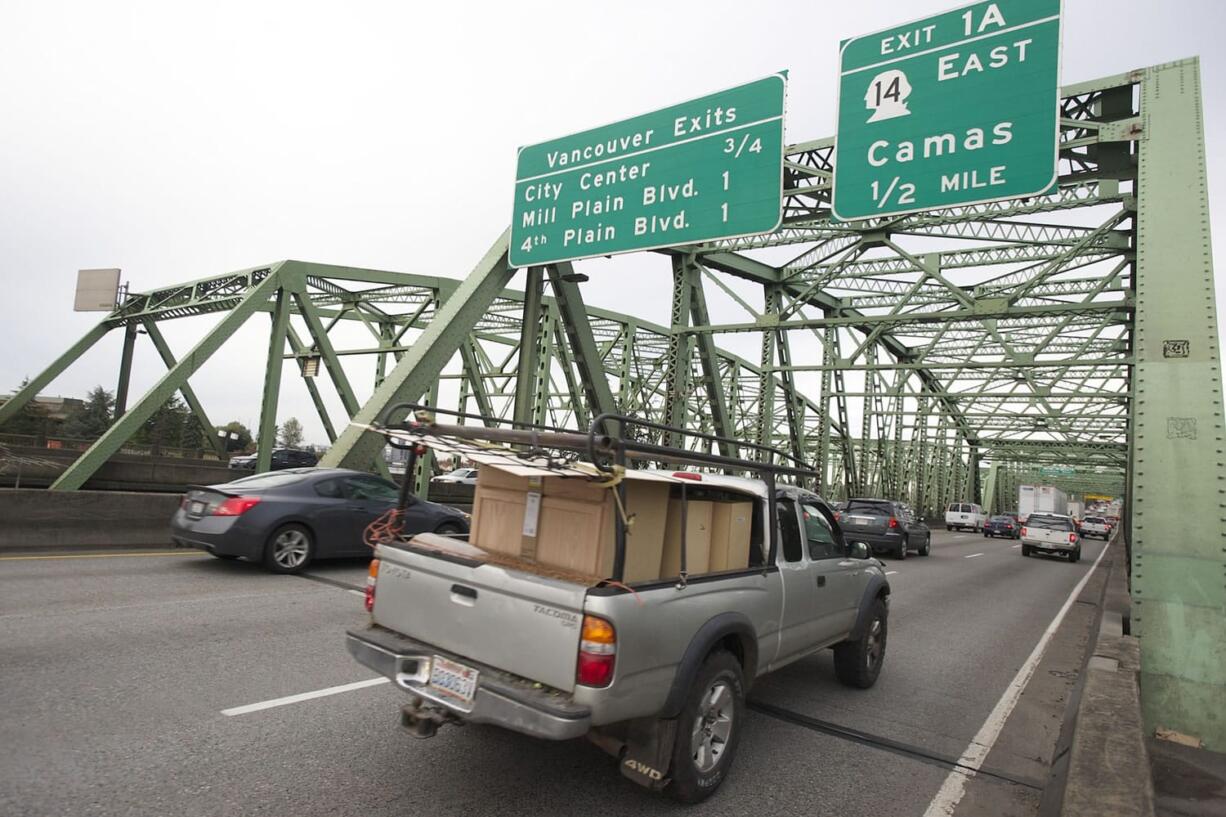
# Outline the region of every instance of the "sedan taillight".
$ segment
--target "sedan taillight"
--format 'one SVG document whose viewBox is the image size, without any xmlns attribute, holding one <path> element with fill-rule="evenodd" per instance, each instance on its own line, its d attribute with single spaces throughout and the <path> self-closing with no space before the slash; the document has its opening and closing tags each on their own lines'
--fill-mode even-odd
<svg viewBox="0 0 1226 817">
<path fill-rule="evenodd" d="M 240 516 L 261 502 L 261 498 L 256 496 L 238 496 L 236 497 L 228 497 L 213 510 L 211 515 L 216 516 Z"/>
</svg>

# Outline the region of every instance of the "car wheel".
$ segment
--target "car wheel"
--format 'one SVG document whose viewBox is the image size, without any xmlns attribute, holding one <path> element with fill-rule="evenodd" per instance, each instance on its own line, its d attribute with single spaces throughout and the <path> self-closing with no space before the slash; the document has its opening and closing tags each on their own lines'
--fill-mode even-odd
<svg viewBox="0 0 1226 817">
<path fill-rule="evenodd" d="M 452 522 L 444 522 L 436 528 L 435 533 L 440 535 L 451 536 L 461 535 L 465 532 L 459 524 Z"/>
<path fill-rule="evenodd" d="M 874 603 L 864 630 L 858 638 L 837 644 L 834 648 L 834 659 L 836 675 L 841 683 L 848 686 L 864 689 L 872 687 L 878 678 L 884 658 L 888 632 L 888 612 L 884 601 L 878 598 Z"/>
<path fill-rule="evenodd" d="M 275 573 L 289 574 L 301 572 L 310 562 L 314 555 L 314 545 L 312 533 L 302 525 L 290 524 L 277 529 L 270 538 L 265 548 L 264 563 L 267 569 Z"/>
<path fill-rule="evenodd" d="M 724 780 L 733 761 L 745 712 L 744 685 L 741 666 L 730 653 L 722 650 L 711 653 L 702 665 L 679 717 L 672 761 L 671 778 L 667 791 L 674 799 L 687 804 L 698 803 L 712 794 Z"/>
<path fill-rule="evenodd" d="M 930 554 L 931 544 L 931 537 L 930 532 L 925 538 L 924 542 L 918 551 L 918 555 L 924 557 L 928 556 Z"/>
<path fill-rule="evenodd" d="M 909 542 L 908 537 L 904 536 L 894 554 L 897 559 L 901 560 L 905 560 L 907 557 L 909 546 Z"/>
</svg>

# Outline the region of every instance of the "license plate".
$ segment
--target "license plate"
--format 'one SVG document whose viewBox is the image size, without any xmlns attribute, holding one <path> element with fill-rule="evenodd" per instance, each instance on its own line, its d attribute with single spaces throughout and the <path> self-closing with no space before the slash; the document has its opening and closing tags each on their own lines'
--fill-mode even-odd
<svg viewBox="0 0 1226 817">
<path fill-rule="evenodd" d="M 433 656 L 428 687 L 443 696 L 465 705 L 471 704 L 475 695 L 479 671 L 440 656 Z"/>
<path fill-rule="evenodd" d="M 193 501 L 191 504 L 191 513 L 198 515 L 202 515 L 205 509 L 205 503 L 200 501 Z"/>
</svg>

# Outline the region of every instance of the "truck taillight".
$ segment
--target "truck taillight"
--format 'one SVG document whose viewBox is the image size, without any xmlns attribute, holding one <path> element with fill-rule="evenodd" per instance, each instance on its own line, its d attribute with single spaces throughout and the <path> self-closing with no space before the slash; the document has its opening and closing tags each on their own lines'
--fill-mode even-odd
<svg viewBox="0 0 1226 817">
<path fill-rule="evenodd" d="M 212 516 L 240 516 L 261 502 L 260 496 L 238 496 L 236 497 L 229 497 L 217 506 L 212 512 Z"/>
<path fill-rule="evenodd" d="M 606 687 L 611 683 L 616 659 L 616 635 L 613 624 L 597 616 L 585 615 L 583 619 L 576 674 L 577 683 L 589 687 Z"/>
<path fill-rule="evenodd" d="M 364 604 L 366 612 L 372 612 L 374 604 L 378 572 L 380 564 L 380 560 L 376 559 L 372 559 L 369 567 L 368 574 L 364 591 Z"/>
<path fill-rule="evenodd" d="M 1074 533 L 1069 533 L 1069 544 L 1076 544 L 1077 539 L 1077 535 Z"/>
<path fill-rule="evenodd" d="M 888 527 L 892 529 L 898 527 L 898 519 L 891 517 L 889 520 Z"/>
<path fill-rule="evenodd" d="M 1020 535 L 1023 537 L 1027 537 L 1027 528 L 1023 526 L 1020 531 Z"/>
</svg>

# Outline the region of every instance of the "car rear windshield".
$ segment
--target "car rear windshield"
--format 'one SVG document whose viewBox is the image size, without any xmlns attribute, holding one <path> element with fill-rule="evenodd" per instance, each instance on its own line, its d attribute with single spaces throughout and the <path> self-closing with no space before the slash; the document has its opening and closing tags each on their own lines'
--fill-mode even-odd
<svg viewBox="0 0 1226 817">
<path fill-rule="evenodd" d="M 864 500 L 854 499 L 849 501 L 846 510 L 849 513 L 859 512 L 871 515 L 890 516 L 893 512 L 890 501 L 880 500 Z"/>
<path fill-rule="evenodd" d="M 1011 524 L 1013 520 L 1010 516 L 994 516 L 991 521 L 997 523 L 1007 523 Z"/>
<path fill-rule="evenodd" d="M 1031 515 L 1026 523 L 1028 527 L 1053 530 L 1073 530 L 1071 520 L 1059 517 L 1049 516 Z"/>
<path fill-rule="evenodd" d="M 299 471 L 276 471 L 250 476 L 231 482 L 227 484 L 236 488 L 249 489 L 255 488 L 264 489 L 282 487 L 298 483 L 306 479 L 306 474 Z"/>
</svg>

